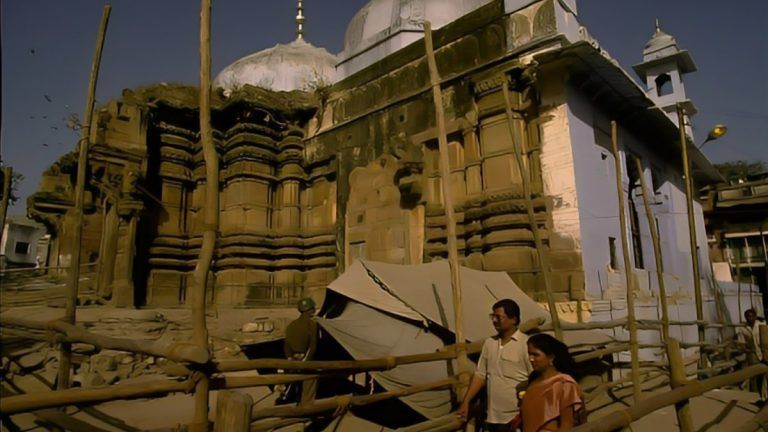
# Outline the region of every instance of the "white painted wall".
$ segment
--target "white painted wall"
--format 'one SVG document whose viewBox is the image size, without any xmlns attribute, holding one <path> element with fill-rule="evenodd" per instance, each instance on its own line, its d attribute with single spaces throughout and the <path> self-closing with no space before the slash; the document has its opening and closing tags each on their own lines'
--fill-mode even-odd
<svg viewBox="0 0 768 432">
<path fill-rule="evenodd" d="M 573 170 L 575 178 L 582 255 L 589 299 L 611 300 L 611 313 L 605 319 L 626 316 L 626 293 L 613 155 L 610 149 L 610 119 L 608 114 L 596 110 L 591 101 L 572 87 L 566 85 L 567 120 L 573 152 Z M 627 200 L 628 181 L 625 149 L 641 157 L 644 163 L 644 177 L 649 188 L 653 189 L 650 166 L 654 167 L 661 184 L 651 209 L 659 224 L 666 290 L 669 297 L 671 319 L 692 320 L 696 317 L 685 195 L 681 175 L 682 168 L 676 161 L 663 158 L 645 143 L 640 141 L 620 125 L 618 131 L 624 196 Z M 644 269 L 637 269 L 630 249 L 630 258 L 640 291 L 640 297 L 637 301 L 638 314 L 646 318 L 659 315 L 657 278 L 651 238 L 641 198 L 638 194 L 635 201 L 641 235 Z M 715 310 L 708 253 L 701 207 L 697 202 L 694 207 L 705 317 L 715 319 Z M 673 329 L 672 334 L 687 341 L 695 341 L 697 337 L 695 327 Z M 609 237 L 616 237 L 616 255 L 619 271 L 610 269 Z"/>
</svg>

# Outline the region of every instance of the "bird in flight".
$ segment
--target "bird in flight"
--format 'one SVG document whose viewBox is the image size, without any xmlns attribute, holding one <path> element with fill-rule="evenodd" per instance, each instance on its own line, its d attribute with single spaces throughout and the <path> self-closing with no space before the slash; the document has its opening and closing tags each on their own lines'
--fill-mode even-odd
<svg viewBox="0 0 768 432">
<path fill-rule="evenodd" d="M 52 98 L 48 95 L 44 95 L 44 97 L 48 102 L 52 102 Z"/>
</svg>

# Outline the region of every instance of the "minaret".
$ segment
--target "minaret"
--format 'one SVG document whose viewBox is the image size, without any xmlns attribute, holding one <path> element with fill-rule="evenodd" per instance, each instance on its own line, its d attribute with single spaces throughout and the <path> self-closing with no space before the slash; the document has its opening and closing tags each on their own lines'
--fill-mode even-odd
<svg viewBox="0 0 768 432">
<path fill-rule="evenodd" d="M 304 26 L 305 17 L 303 14 L 303 0 L 298 0 L 297 11 L 296 21 L 297 27 L 296 32 L 297 40 L 303 40 L 304 33 L 303 24 Z"/>
<path fill-rule="evenodd" d="M 676 104 L 680 102 L 684 103 L 688 117 L 693 116 L 697 111 L 692 102 L 687 99 L 681 75 L 698 70 L 687 50 L 680 50 L 674 37 L 662 31 L 657 18 L 655 32 L 643 49 L 643 62 L 632 66 L 641 79 L 645 81 L 649 98 L 659 107 L 677 124 Z M 690 124 L 686 128 L 689 135 L 691 135 Z"/>
</svg>

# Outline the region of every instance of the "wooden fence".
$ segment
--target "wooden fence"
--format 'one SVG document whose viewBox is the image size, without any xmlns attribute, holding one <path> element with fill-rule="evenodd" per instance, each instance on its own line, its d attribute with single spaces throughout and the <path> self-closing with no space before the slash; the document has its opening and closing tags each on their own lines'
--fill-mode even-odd
<svg viewBox="0 0 768 432">
<path fill-rule="evenodd" d="M 160 397 L 173 393 L 192 393 L 204 374 L 209 380 L 208 391 L 221 390 L 216 422 L 228 425 L 226 429 L 214 424 L 214 430 L 267 430 L 292 423 L 305 422 L 320 414 L 327 414 L 434 389 L 453 388 L 459 381 L 459 374 L 397 391 L 389 391 L 367 395 L 342 395 L 300 406 L 253 407 L 250 399 L 230 391 L 239 388 L 288 384 L 328 376 L 387 370 L 403 365 L 454 359 L 461 350 L 473 355 L 481 350 L 481 343 L 450 345 L 437 352 L 363 360 L 297 362 L 283 359 L 221 360 L 209 358 L 207 351 L 193 344 L 160 344 L 156 342 L 108 337 L 92 333 L 78 326 L 58 320 L 43 324 L 22 319 L 2 317 L 0 323 L 5 327 L 47 331 L 53 342 L 84 343 L 102 349 L 111 349 L 166 358 L 184 365 L 178 377 L 162 378 L 139 384 L 118 384 L 95 388 L 76 388 L 3 397 L 0 412 L 3 416 L 73 405 L 88 406 L 115 400 Z M 663 406 L 681 403 L 708 390 L 737 383 L 758 375 L 768 373 L 768 365 L 759 365 L 702 381 L 686 381 L 682 360 L 677 359 L 682 345 L 671 338 L 666 345 L 670 362 L 669 371 L 662 370 L 654 373 L 647 369 L 638 372 L 645 374 L 647 379 L 669 374 L 673 390 L 659 397 L 641 401 L 617 414 L 612 414 L 580 427 L 578 431 L 605 431 L 617 429 Z M 628 351 L 629 344 L 619 342 L 575 356 L 577 363 Z M 422 425 L 403 429 L 416 431 L 455 430 L 461 426 L 448 418 L 426 421 Z M 631 385 L 631 376 L 603 383 L 584 392 L 588 401 L 617 386 Z M 626 325 L 625 319 L 601 323 L 563 324 L 563 331 L 618 327 Z M 225 376 L 225 372 L 254 371 L 258 369 L 282 369 L 294 371 L 289 374 L 270 374 L 254 376 Z M 242 429 L 232 429 L 233 419 L 241 419 Z M 763 332 L 764 346 L 768 347 L 768 329 Z M 641 325 L 651 328 L 659 324 L 647 321 Z M 765 412 L 752 422 L 764 422 Z M 688 322 L 670 322 L 670 324 L 692 325 Z M 49 421 L 56 422 L 56 416 L 50 416 Z M 649 344 L 654 348 L 662 345 Z M 698 346 L 694 343 L 683 346 Z"/>
</svg>

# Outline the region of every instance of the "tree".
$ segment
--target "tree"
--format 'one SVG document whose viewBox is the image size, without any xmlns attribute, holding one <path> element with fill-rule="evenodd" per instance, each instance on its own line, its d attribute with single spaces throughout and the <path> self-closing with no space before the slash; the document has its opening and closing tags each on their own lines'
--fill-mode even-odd
<svg viewBox="0 0 768 432">
<path fill-rule="evenodd" d="M 19 172 L 13 171 L 11 178 L 9 201 L 10 204 L 13 204 L 19 200 L 18 192 L 18 187 L 23 180 L 24 180 L 24 176 Z M 4 179 L 4 171 L 0 170 L 0 198 L 2 198 L 2 186 Z"/>
<path fill-rule="evenodd" d="M 745 179 L 750 176 L 766 172 L 768 169 L 768 163 L 761 161 L 752 162 L 741 160 L 731 161 L 718 164 L 714 164 L 714 166 L 723 176 L 727 181 L 732 182 Z"/>
</svg>

